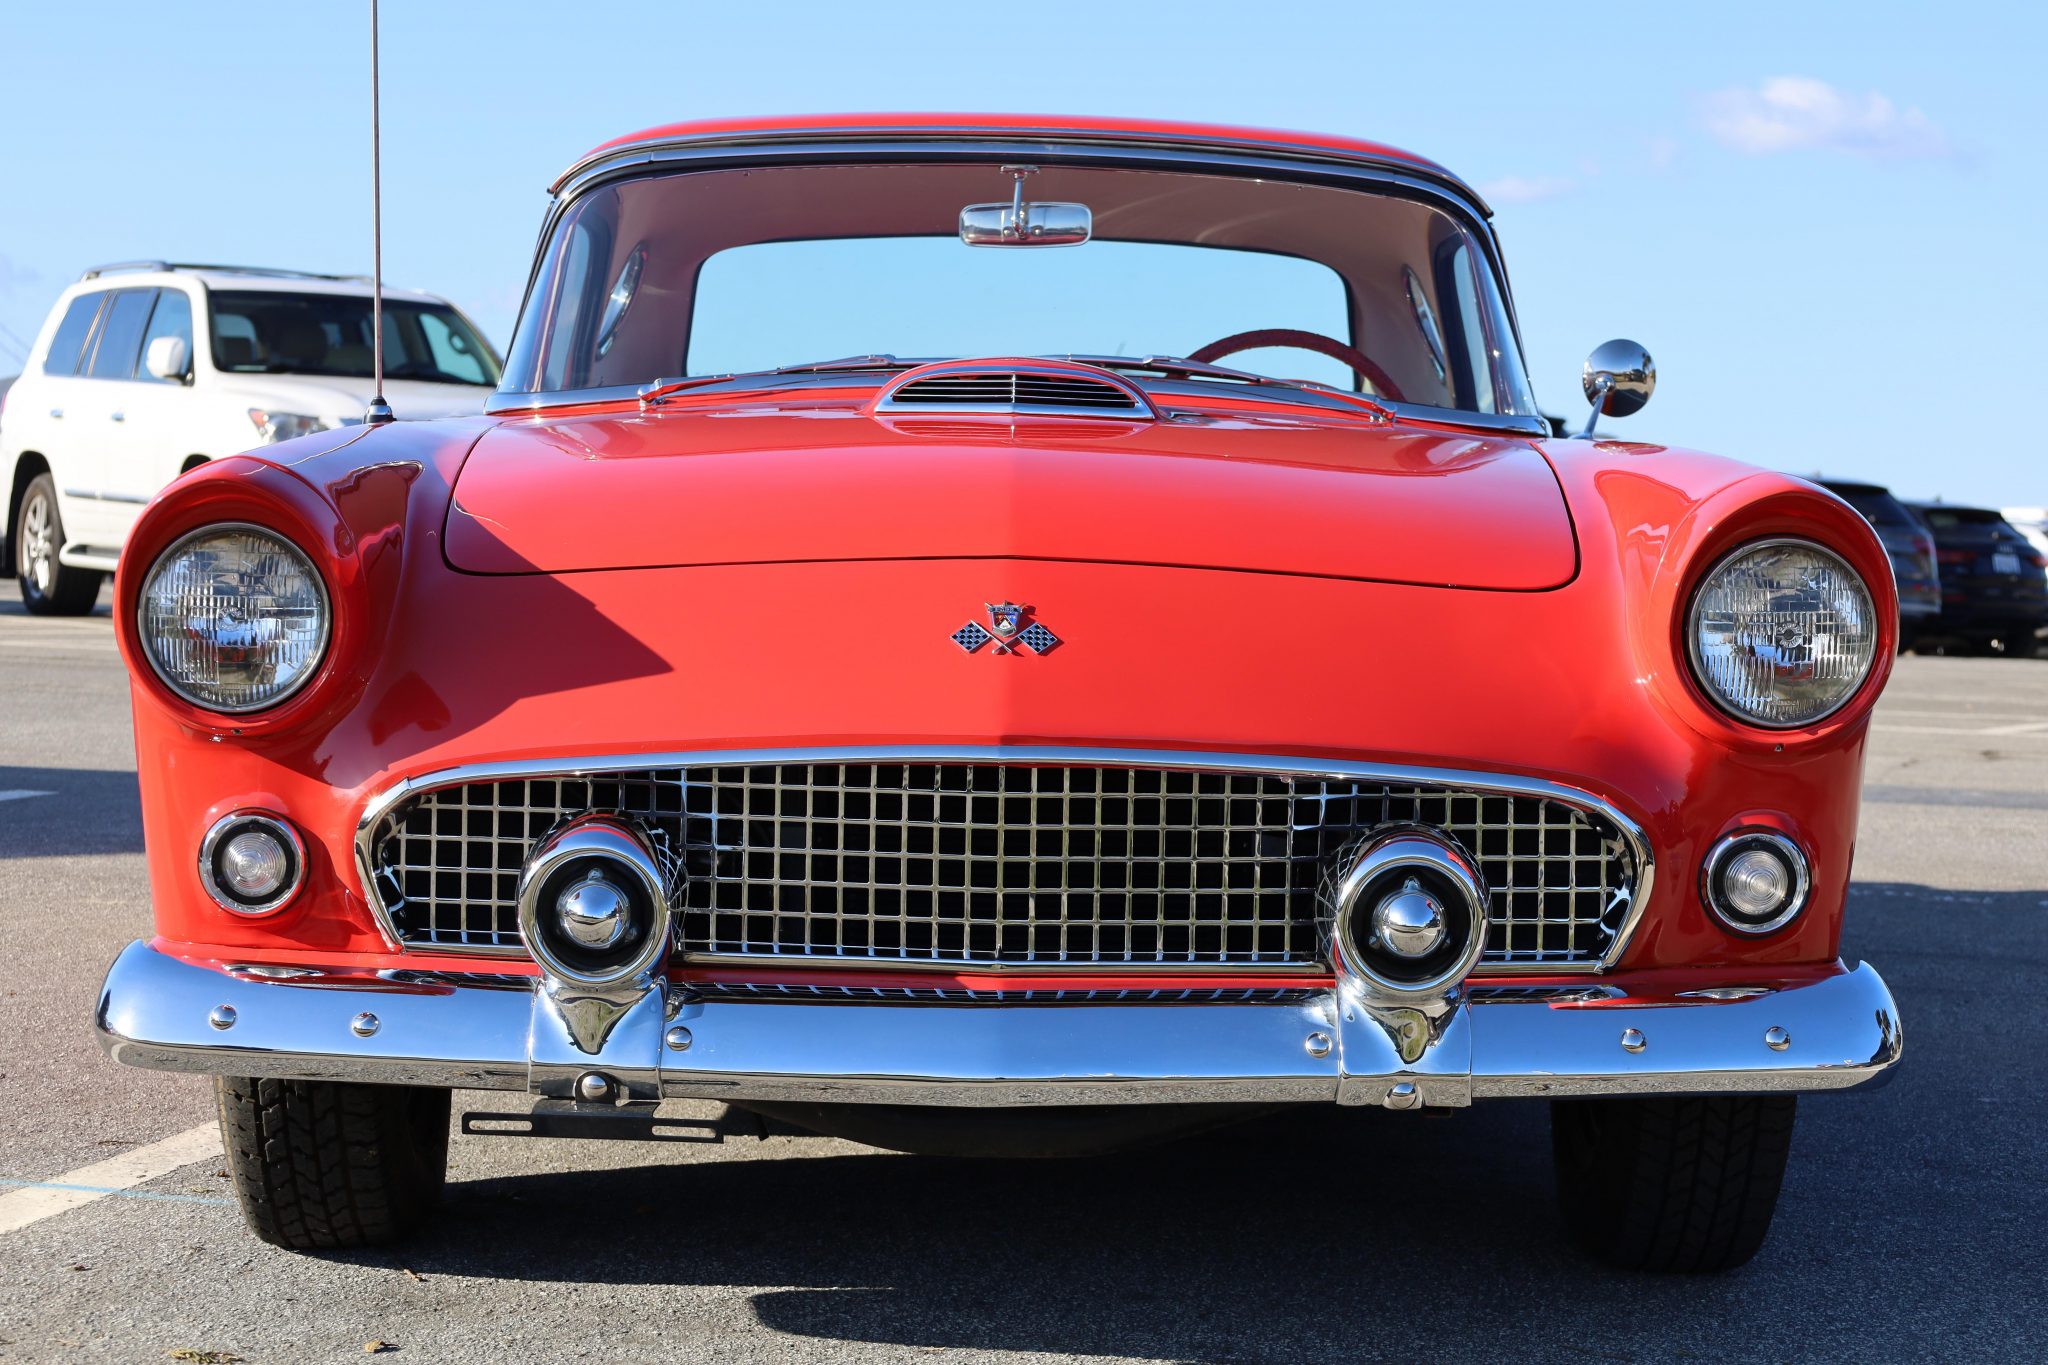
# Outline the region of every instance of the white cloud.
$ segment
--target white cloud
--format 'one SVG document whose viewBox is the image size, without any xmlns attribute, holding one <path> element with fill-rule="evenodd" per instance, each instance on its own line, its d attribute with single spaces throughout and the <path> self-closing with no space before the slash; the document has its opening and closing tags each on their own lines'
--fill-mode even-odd
<svg viewBox="0 0 2048 1365">
<path fill-rule="evenodd" d="M 1702 122 L 1707 132 L 1723 145 L 1750 155 L 1805 149 L 1823 149 L 1881 158 L 1943 157 L 1954 151 L 1945 134 L 1917 107 L 1900 108 L 1878 91 L 1854 95 L 1813 77 L 1781 76 L 1766 80 L 1759 87 L 1724 90 L 1705 97 Z"/>
<path fill-rule="evenodd" d="M 1546 177 L 1507 176 L 1481 184 L 1478 188 L 1485 198 L 1495 204 L 1529 204 L 1557 198 L 1575 189 L 1578 183 L 1570 178 Z"/>
</svg>

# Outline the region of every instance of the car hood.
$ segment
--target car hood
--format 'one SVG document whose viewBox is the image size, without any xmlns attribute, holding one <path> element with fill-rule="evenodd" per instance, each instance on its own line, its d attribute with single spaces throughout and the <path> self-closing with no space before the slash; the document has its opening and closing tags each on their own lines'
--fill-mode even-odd
<svg viewBox="0 0 2048 1365">
<path fill-rule="evenodd" d="M 374 385 L 367 379 L 334 376 L 242 374 L 222 386 L 222 391 L 254 407 L 319 417 L 333 425 L 360 420 L 373 394 Z M 387 379 L 384 393 L 397 418 L 422 419 L 481 414 L 492 390 L 482 386 Z"/>
<path fill-rule="evenodd" d="M 446 554 L 456 569 L 494 574 L 757 563 L 996 557 L 1154 564 L 1501 590 L 1539 590 L 1564 585 L 1576 572 L 1576 542 L 1562 494 L 1546 459 L 1525 440 L 1412 425 L 1282 416 L 1180 414 L 1165 422 L 877 418 L 851 406 L 768 406 L 514 419 L 487 432 L 462 467 L 447 527 Z"/>
</svg>

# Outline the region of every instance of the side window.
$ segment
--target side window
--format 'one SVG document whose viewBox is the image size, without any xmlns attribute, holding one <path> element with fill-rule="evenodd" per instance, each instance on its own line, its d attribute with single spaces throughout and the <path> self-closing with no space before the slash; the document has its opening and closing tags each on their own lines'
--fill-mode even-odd
<svg viewBox="0 0 2048 1365">
<path fill-rule="evenodd" d="M 43 367 L 46 374 L 67 376 L 75 373 L 86 341 L 106 295 L 105 290 L 80 294 L 70 303 L 52 339 Z"/>
<path fill-rule="evenodd" d="M 143 335 L 158 292 L 154 289 L 130 289 L 117 291 L 112 295 L 87 371 L 92 378 L 113 379 L 131 379 L 135 372 Z"/>
<path fill-rule="evenodd" d="M 159 380 L 147 370 L 146 360 L 151 344 L 162 336 L 183 340 L 187 375 L 191 372 L 193 340 L 192 311 L 189 297 L 179 288 L 165 288 L 160 292 L 142 341 L 140 356 L 134 374 L 137 378 L 177 384 L 180 379 Z"/>
<path fill-rule="evenodd" d="M 482 384 L 489 382 L 482 360 L 471 350 L 469 338 L 454 332 L 446 319 L 429 310 L 420 310 L 419 325 L 434 364 L 444 375 L 462 381 Z"/>
</svg>

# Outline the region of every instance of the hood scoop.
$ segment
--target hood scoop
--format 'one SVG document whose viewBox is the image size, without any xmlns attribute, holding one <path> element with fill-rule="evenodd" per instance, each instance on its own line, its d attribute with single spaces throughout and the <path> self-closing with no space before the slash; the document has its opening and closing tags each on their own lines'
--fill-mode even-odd
<svg viewBox="0 0 2048 1365">
<path fill-rule="evenodd" d="M 1157 421 L 1158 414 L 1141 390 L 1108 370 L 1068 362 L 1024 360 L 983 360 L 929 365 L 906 371 L 879 391 L 871 411 L 880 416 L 971 414 L 1080 417 L 1126 421 Z"/>
</svg>

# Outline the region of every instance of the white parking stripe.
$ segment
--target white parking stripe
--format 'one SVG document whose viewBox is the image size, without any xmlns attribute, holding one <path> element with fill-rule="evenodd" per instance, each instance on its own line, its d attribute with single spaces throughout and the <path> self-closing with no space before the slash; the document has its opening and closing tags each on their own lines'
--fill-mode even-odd
<svg viewBox="0 0 2048 1365">
<path fill-rule="evenodd" d="M 192 1163 L 220 1157 L 222 1151 L 217 1124 L 208 1123 L 182 1133 L 60 1175 L 43 1184 L 16 1189 L 0 1195 L 0 1235 L 16 1231 L 63 1212 L 124 1191 Z"/>
<path fill-rule="evenodd" d="M 0 790 L 0 802 L 53 795 L 53 792 L 48 791 L 21 789 Z"/>
<path fill-rule="evenodd" d="M 1900 733 L 1987 737 L 2020 737 L 2048 739 L 2048 722 L 2033 726 L 2014 726 L 1964 729 L 1951 727 L 1887 724 L 1880 717 L 1874 724 L 1874 729 L 1882 733 Z"/>
</svg>

